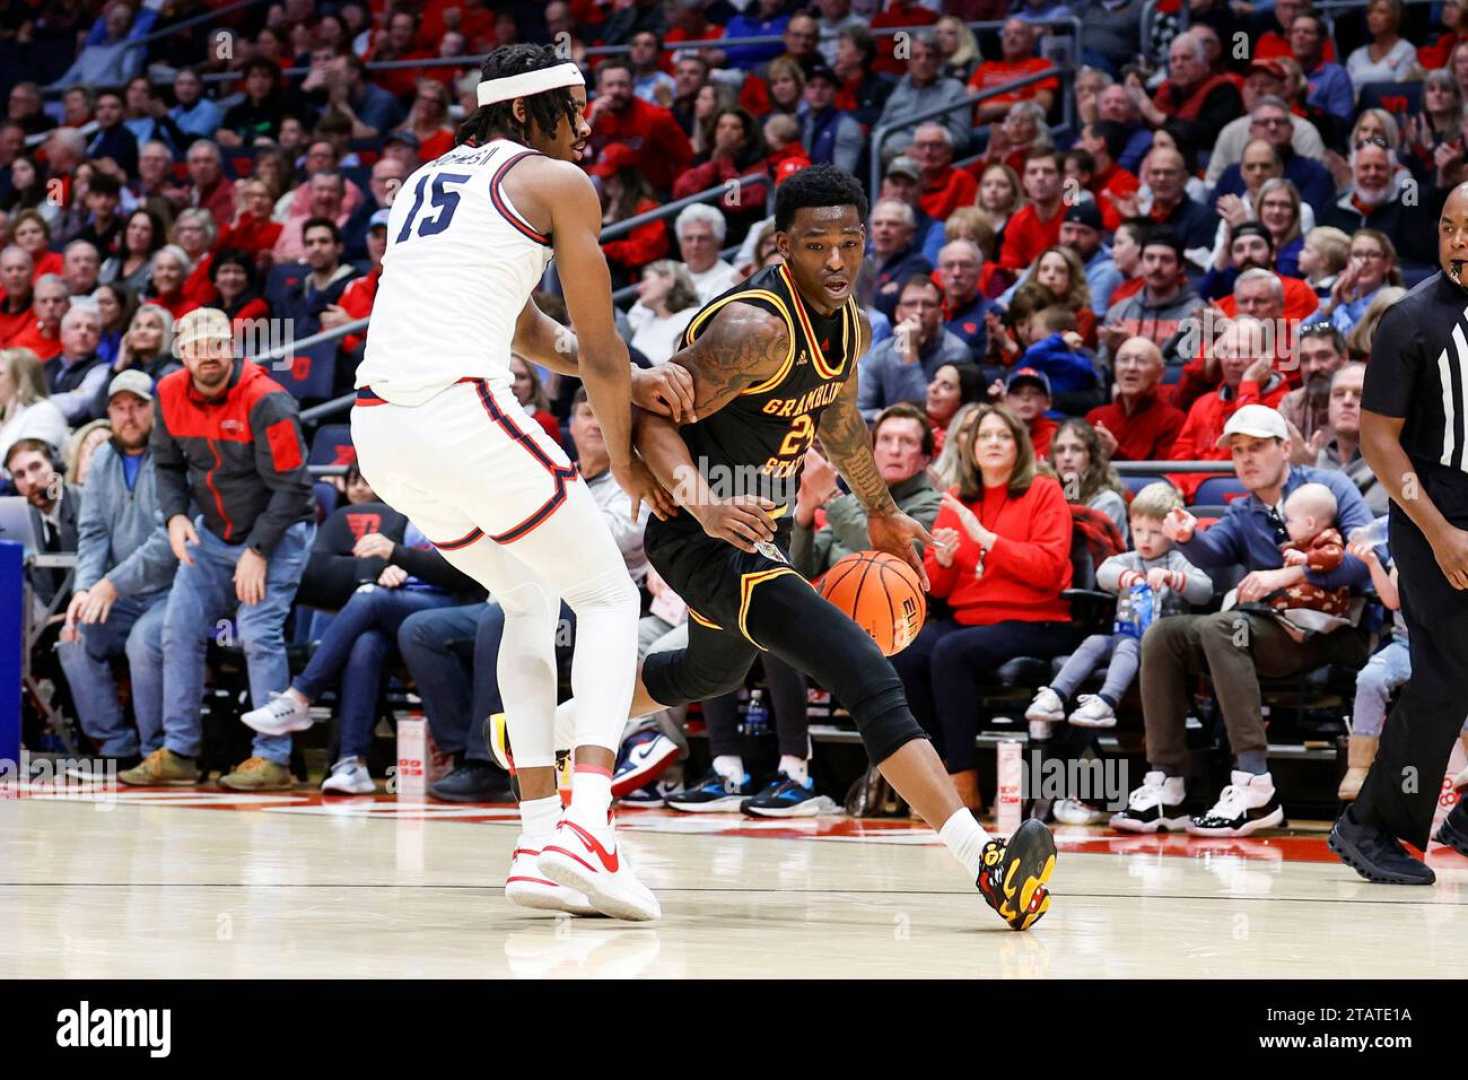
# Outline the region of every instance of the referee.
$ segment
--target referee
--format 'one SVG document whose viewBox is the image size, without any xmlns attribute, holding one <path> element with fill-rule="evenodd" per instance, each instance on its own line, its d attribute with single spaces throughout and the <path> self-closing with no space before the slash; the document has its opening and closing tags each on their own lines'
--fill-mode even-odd
<svg viewBox="0 0 1468 1080">
<path fill-rule="evenodd" d="M 1440 217 L 1438 239 L 1439 272 L 1426 279 L 1387 312 L 1374 336 L 1362 401 L 1361 452 L 1392 500 L 1389 534 L 1410 641 L 1412 677 L 1387 723 L 1378 754 L 1359 795 L 1334 826 L 1329 841 L 1330 849 L 1370 882 L 1432 885 L 1435 873 L 1401 846 L 1402 839 L 1424 852 L 1449 755 L 1468 708 L 1468 183 L 1450 192 Z M 1468 856 L 1468 803 L 1459 802 L 1435 838 Z"/>
</svg>

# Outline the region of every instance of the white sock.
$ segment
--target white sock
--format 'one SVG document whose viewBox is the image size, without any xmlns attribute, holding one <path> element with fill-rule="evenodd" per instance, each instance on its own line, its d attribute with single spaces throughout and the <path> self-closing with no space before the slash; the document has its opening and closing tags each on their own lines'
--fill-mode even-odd
<svg viewBox="0 0 1468 1080">
<path fill-rule="evenodd" d="M 523 832 L 528 837 L 542 839 L 553 833 L 562 811 L 559 795 L 552 795 L 542 798 L 522 801 L 519 805 Z"/>
<path fill-rule="evenodd" d="M 991 837 L 982 827 L 968 808 L 961 808 L 953 813 L 939 831 L 939 835 L 952 854 L 965 868 L 972 880 L 977 878 L 981 868 L 982 850 Z"/>
<path fill-rule="evenodd" d="M 571 808 L 580 822 L 602 827 L 606 825 L 611 804 L 611 775 L 609 770 L 578 763 L 573 765 L 573 779 Z"/>
<path fill-rule="evenodd" d="M 790 755 L 781 755 L 778 767 L 779 771 L 784 773 L 788 778 L 802 785 L 806 784 L 808 777 L 807 760 Z"/>
<path fill-rule="evenodd" d="M 737 783 L 742 783 L 744 775 L 744 769 L 742 759 L 739 755 L 721 755 L 714 758 L 713 767 L 716 773 L 727 780 Z"/>
</svg>

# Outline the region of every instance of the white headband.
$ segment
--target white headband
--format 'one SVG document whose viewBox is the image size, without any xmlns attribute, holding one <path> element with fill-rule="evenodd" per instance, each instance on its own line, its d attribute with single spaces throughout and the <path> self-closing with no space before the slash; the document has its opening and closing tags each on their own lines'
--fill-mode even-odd
<svg viewBox="0 0 1468 1080">
<path fill-rule="evenodd" d="M 549 90 L 574 86 L 585 86 L 585 81 L 578 66 L 573 62 L 569 62 L 517 75 L 481 81 L 477 86 L 477 100 L 481 107 L 508 100 L 535 95 Z"/>
</svg>

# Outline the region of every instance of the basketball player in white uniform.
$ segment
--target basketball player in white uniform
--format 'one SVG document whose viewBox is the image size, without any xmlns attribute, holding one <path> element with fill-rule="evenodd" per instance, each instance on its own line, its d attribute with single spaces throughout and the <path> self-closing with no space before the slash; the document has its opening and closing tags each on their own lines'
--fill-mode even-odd
<svg viewBox="0 0 1468 1080">
<path fill-rule="evenodd" d="M 598 194 L 576 162 L 587 139 L 584 80 L 575 64 L 560 62 L 548 47 L 517 45 L 496 49 L 484 62 L 476 110 L 461 129 L 459 146 L 410 175 L 392 203 L 383 268 L 352 416 L 353 439 L 364 476 L 383 499 L 414 521 L 453 564 L 483 584 L 507 616 L 497 670 L 515 751 L 523 827 L 506 883 L 507 897 L 525 906 L 630 919 L 657 919 L 661 906 L 620 855 L 609 817 L 611 771 L 633 691 L 640 601 L 598 507 L 563 451 L 524 411 L 511 393 L 510 351 L 583 380 L 606 439 L 615 478 L 634 500 L 671 514 L 673 503 L 632 449 L 630 403 L 633 399 L 628 352 L 614 330 L 609 273 L 598 242 L 602 216 Z M 576 773 L 571 804 L 562 815 L 554 774 L 555 636 L 561 599 L 577 613 L 577 643 L 574 658 Z M 556 257 L 575 336 L 539 312 L 530 298 L 552 256 Z"/>
</svg>

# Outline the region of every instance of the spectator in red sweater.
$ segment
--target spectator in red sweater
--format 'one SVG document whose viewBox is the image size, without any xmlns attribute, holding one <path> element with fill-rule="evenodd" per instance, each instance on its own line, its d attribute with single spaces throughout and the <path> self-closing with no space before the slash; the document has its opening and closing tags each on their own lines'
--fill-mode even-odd
<svg viewBox="0 0 1468 1080">
<path fill-rule="evenodd" d="M 1116 158 L 1125 150 L 1129 137 L 1128 128 L 1111 121 L 1097 121 L 1083 126 L 1076 144 L 1077 148 L 1089 153 L 1095 165 L 1088 185 L 1101 211 L 1105 231 L 1113 232 L 1121 225 L 1122 217 L 1118 202 L 1136 194 L 1141 184 L 1136 176 L 1118 164 Z"/>
<path fill-rule="evenodd" d="M 183 296 L 201 306 L 212 306 L 215 296 L 210 280 L 210 268 L 218 234 L 214 218 L 202 208 L 191 208 L 180 213 L 174 223 L 170 238 L 187 256 L 192 267 L 182 287 Z"/>
<path fill-rule="evenodd" d="M 415 47 L 419 16 L 409 7 L 400 7 L 388 12 L 385 33 L 376 35 L 364 59 L 370 62 L 424 59 L 434 55 L 429 50 Z M 414 92 L 418 80 L 424 74 L 424 69 L 407 67 L 373 71 L 373 82 L 387 90 L 401 101 Z"/>
<path fill-rule="evenodd" d="M 1150 99 L 1137 73 L 1131 72 L 1126 79 L 1126 87 L 1145 122 L 1155 129 L 1167 124 L 1173 132 L 1192 146 L 1209 146 L 1219 130 L 1242 114 L 1242 98 L 1238 84 L 1227 74 L 1210 72 L 1205 46 L 1201 38 L 1189 31 L 1176 36 L 1169 47 L 1168 78 Z"/>
<path fill-rule="evenodd" d="M 26 252 L 32 260 L 31 281 L 33 285 L 39 282 L 40 278 L 49 274 L 60 275 L 63 269 L 63 258 L 60 252 L 50 250 L 52 235 L 51 226 L 40 212 L 32 207 L 15 214 L 10 224 L 12 242 Z"/>
<path fill-rule="evenodd" d="M 713 148 L 673 183 L 672 194 L 675 199 L 689 196 L 754 173 L 767 173 L 765 144 L 757 121 L 741 107 L 722 109 L 715 117 Z M 751 225 L 766 217 L 767 185 L 757 182 L 739 188 L 737 199 L 726 197 L 720 200 L 732 241 L 740 240 Z"/>
<path fill-rule="evenodd" d="M 974 707 L 982 682 L 1003 664 L 1019 656 L 1053 657 L 1067 651 L 1074 640 L 1067 603 L 1060 594 L 1071 585 L 1072 518 L 1059 482 L 1036 471 L 1037 456 L 1022 422 L 1004 407 L 980 405 L 976 423 L 959 448 L 959 485 L 945 494 L 924 559 L 933 597 L 947 601 L 952 616 L 930 620 L 909 648 L 893 657 L 915 716 L 934 737 L 962 800 L 973 809 L 981 804 L 974 756 L 979 714 Z"/>
<path fill-rule="evenodd" d="M 1269 344 L 1273 335 L 1265 324 L 1251 317 L 1242 316 L 1225 325 L 1212 343 L 1205 342 L 1204 350 L 1220 371 L 1222 382 L 1219 388 L 1198 398 L 1192 405 L 1170 455 L 1173 460 L 1230 460 L 1230 449 L 1218 446 L 1227 420 L 1241 407 L 1248 404 L 1263 404 L 1274 410 L 1290 389 L 1284 378 L 1274 371 L 1274 356 Z M 1168 478 L 1190 501 L 1208 474 L 1170 474 Z"/>
<path fill-rule="evenodd" d="M 29 255 L 18 246 L 12 244 L 0 249 L 0 348 L 10 348 L 11 339 L 25 330 L 32 321 L 32 261 Z"/>
<path fill-rule="evenodd" d="M 657 208 L 659 204 L 653 197 L 637 165 L 636 154 L 623 144 L 612 144 L 589 172 L 600 180 L 603 209 L 603 226 L 607 227 Z M 602 246 L 618 287 L 633 281 L 644 266 L 666 256 L 669 250 L 668 226 L 663 219 L 639 226 L 619 238 L 605 242 Z"/>
<path fill-rule="evenodd" d="M 1113 358 L 1116 398 L 1109 404 L 1095 407 L 1085 417 L 1093 427 L 1109 460 L 1167 460 L 1185 420 L 1184 413 L 1161 398 L 1158 391 L 1164 372 L 1164 363 L 1160 349 L 1147 337 L 1132 337 L 1123 342 Z"/>
<path fill-rule="evenodd" d="M 561 445 L 561 434 L 559 425 L 549 408 L 549 398 L 541 382 L 538 369 L 517 354 L 511 354 L 511 366 L 514 395 L 527 414 L 540 425 L 556 444 Z"/>
<path fill-rule="evenodd" d="M 670 191 L 676 179 L 686 171 L 694 155 L 689 140 L 669 111 L 637 98 L 633 89 L 633 75 L 629 62 L 618 57 L 603 61 L 598 70 L 598 92 L 588 111 L 587 119 L 592 128 L 591 145 L 599 157 L 612 142 L 626 144 L 637 154 L 638 166 L 656 192 Z"/>
<path fill-rule="evenodd" d="M 70 304 L 65 282 L 59 275 L 48 274 L 36 281 L 32 288 L 32 317 L 28 324 L 11 338 L 8 347 L 30 349 L 43 364 L 61 354 L 60 323 Z"/>
<path fill-rule="evenodd" d="M 167 309 L 176 320 L 186 313 L 202 306 L 199 301 L 186 295 L 183 288 L 193 269 L 193 263 L 179 245 L 170 243 L 163 246 L 153 256 L 149 287 L 144 299 Z"/>
<path fill-rule="evenodd" d="M 272 220 L 273 202 L 269 188 L 263 180 L 252 177 L 236 183 L 238 210 L 232 223 L 220 232 L 219 243 L 222 248 L 230 248 L 246 252 L 257 260 L 257 265 L 269 261 L 270 253 L 283 228 L 281 223 Z"/>
<path fill-rule="evenodd" d="M 918 126 L 907 152 L 922 170 L 922 185 L 918 204 L 931 219 L 944 220 L 958 207 L 972 205 L 977 194 L 977 180 L 969 172 L 953 168 L 954 147 L 952 134 L 944 125 L 930 122 Z"/>
<path fill-rule="evenodd" d="M 1005 21 L 1000 36 L 1002 59 L 985 61 L 976 68 L 968 84 L 971 90 L 987 90 L 1046 69 L 1053 65 L 1035 51 L 1043 30 L 1016 17 Z M 1058 79 L 1046 79 L 980 102 L 975 108 L 975 124 L 981 124 L 1002 118 L 1014 103 L 1021 100 L 1034 100 L 1048 112 L 1060 89 Z"/>
<path fill-rule="evenodd" d="M 999 261 L 1002 268 L 1016 274 L 1024 270 L 1047 248 L 1058 244 L 1064 213 L 1062 179 L 1058 153 L 1052 149 L 1035 149 L 1026 156 L 1022 181 L 1027 201 L 1007 222 Z"/>
</svg>

